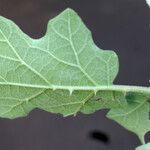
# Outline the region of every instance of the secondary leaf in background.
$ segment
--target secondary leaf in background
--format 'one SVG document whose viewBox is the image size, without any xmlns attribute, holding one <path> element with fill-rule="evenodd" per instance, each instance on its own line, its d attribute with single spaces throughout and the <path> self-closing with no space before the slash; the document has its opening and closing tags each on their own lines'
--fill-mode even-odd
<svg viewBox="0 0 150 150">
<path fill-rule="evenodd" d="M 147 3 L 150 7 L 150 0 L 146 0 Z"/>
<path fill-rule="evenodd" d="M 135 149 L 138 150 L 150 150 L 150 143 L 143 145 Z"/>
</svg>

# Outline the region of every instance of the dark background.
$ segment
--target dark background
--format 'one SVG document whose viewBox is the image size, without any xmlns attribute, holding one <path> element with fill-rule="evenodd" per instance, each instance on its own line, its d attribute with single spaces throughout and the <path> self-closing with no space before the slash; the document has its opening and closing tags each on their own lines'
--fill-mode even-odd
<svg viewBox="0 0 150 150">
<path fill-rule="evenodd" d="M 70 7 L 77 11 L 93 34 L 93 38 L 98 46 L 104 49 L 110 49 L 115 50 L 119 57 L 120 61 L 120 71 L 115 83 L 120 84 L 126 84 L 150 86 L 149 80 L 150 78 L 150 31 L 149 25 L 150 21 L 150 10 L 144 0 L 0 0 L 0 15 L 4 16 L 11 19 L 17 23 L 24 32 L 35 38 L 38 38 L 44 35 L 48 20 L 58 14 L 67 7 Z M 80 114 L 76 117 L 63 118 L 62 116 L 45 112 L 41 110 L 33 110 L 28 117 L 14 120 L 0 119 L 0 150 L 77 150 L 134 150 L 134 148 L 140 144 L 138 138 L 133 134 L 127 131 L 116 123 L 105 118 L 106 110 L 100 111 L 91 115 L 84 115 Z M 146 134 L 146 141 L 150 141 L 150 135 Z"/>
</svg>

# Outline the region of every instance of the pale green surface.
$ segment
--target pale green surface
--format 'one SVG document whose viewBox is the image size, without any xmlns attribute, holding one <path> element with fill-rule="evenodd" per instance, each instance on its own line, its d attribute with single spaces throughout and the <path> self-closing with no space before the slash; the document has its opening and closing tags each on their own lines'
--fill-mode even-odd
<svg viewBox="0 0 150 150">
<path fill-rule="evenodd" d="M 118 59 L 116 54 L 112 51 L 104 51 L 98 48 L 94 43 L 90 32 L 83 23 L 76 13 L 72 9 L 67 9 L 48 23 L 48 28 L 45 36 L 40 39 L 32 39 L 21 31 L 13 22 L 0 16 L 0 117 L 9 118 L 14 118 L 27 115 L 33 108 L 40 108 L 49 112 L 58 113 L 65 115 L 63 116 L 74 115 L 79 112 L 87 113 L 91 113 L 97 110 L 108 108 L 112 110 L 108 113 L 108 117 L 116 121 L 131 131 L 135 132 L 143 142 L 143 137 L 146 132 L 150 130 L 150 123 L 148 119 L 148 104 L 146 101 L 150 94 L 150 88 L 145 87 L 123 86 L 116 86 L 112 84 L 118 72 Z M 126 97 L 130 95 L 128 92 L 133 92 L 135 93 L 130 93 L 131 96 L 130 100 Z"/>
<path fill-rule="evenodd" d="M 107 92 L 98 92 L 96 97 L 86 103 L 84 107 L 83 107 L 81 111 L 84 113 L 88 113 L 86 114 L 92 113 L 97 110 L 106 108 L 111 109 L 107 115 L 107 117 L 113 120 L 114 120 L 123 126 L 127 129 L 137 134 L 141 141 L 144 143 L 144 134 L 150 130 L 150 124 L 149 115 L 148 110 L 149 112 L 149 107 L 147 101 L 148 97 L 143 95 L 144 94 L 131 93 L 127 93 L 126 96 L 122 93 L 120 92 L 111 92 L 105 91 Z"/>
<path fill-rule="evenodd" d="M 135 149 L 138 150 L 150 150 L 150 143 L 143 145 Z"/>
<path fill-rule="evenodd" d="M 85 26 L 75 12 L 70 9 L 69 8 L 48 23 L 48 27 L 46 35 L 40 39 L 32 39 L 26 35 L 11 21 L 2 17 L 0 19 L 0 70 L 0 89 L 1 103 L 0 115 L 3 117 L 17 117 L 26 114 L 23 110 L 20 104 L 24 104 L 28 109 L 28 104 L 34 103 L 33 107 L 39 107 L 47 110 L 47 111 L 59 113 L 66 115 L 74 114 L 80 107 L 86 97 L 90 96 L 91 92 L 85 91 L 86 92 L 75 91 L 71 97 L 70 95 L 72 90 L 80 88 L 94 88 L 101 85 L 111 85 L 118 71 L 118 62 L 117 55 L 112 51 L 104 51 L 99 49 L 93 42 L 90 31 Z M 6 99 L 8 104 L 13 108 L 6 106 Z M 14 103 L 12 104 L 8 101 L 10 100 Z M 61 89 L 54 92 L 55 89 Z M 16 109 L 20 109 L 17 112 Z"/>
<path fill-rule="evenodd" d="M 150 8 L 150 0 L 146 0 L 146 1 Z"/>
</svg>

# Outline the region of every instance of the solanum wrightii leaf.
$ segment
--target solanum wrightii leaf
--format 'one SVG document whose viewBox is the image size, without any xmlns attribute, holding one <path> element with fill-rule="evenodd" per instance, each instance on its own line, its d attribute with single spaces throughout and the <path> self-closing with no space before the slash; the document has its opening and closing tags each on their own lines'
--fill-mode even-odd
<svg viewBox="0 0 150 150">
<path fill-rule="evenodd" d="M 150 122 L 148 118 L 148 103 L 146 102 L 150 96 L 150 89 L 145 87 L 121 86 L 116 86 L 112 84 L 118 72 L 118 59 L 116 54 L 112 51 L 101 50 L 93 42 L 91 34 L 77 14 L 72 9 L 67 9 L 58 16 L 50 21 L 48 24 L 48 28 L 45 36 L 39 39 L 33 39 L 25 34 L 11 21 L 0 16 L 0 117 L 9 118 L 14 118 L 27 115 L 32 109 L 39 108 L 50 112 L 63 114 L 64 116 L 73 115 L 79 112 L 87 113 L 91 113 L 97 110 L 106 108 L 111 109 L 107 116 L 116 121 L 126 128 L 136 133 L 142 140 L 146 132 L 150 130 Z"/>
<path fill-rule="evenodd" d="M 143 145 L 135 149 L 138 150 L 150 150 L 150 143 Z"/>
<path fill-rule="evenodd" d="M 150 7 L 150 0 L 146 0 L 147 3 Z"/>
</svg>

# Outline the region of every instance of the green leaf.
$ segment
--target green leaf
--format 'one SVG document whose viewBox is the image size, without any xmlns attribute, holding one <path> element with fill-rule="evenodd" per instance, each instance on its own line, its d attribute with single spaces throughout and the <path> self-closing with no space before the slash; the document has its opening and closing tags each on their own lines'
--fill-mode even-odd
<svg viewBox="0 0 150 150">
<path fill-rule="evenodd" d="M 146 100 L 148 99 L 148 98 L 140 94 L 127 93 L 129 94 L 124 98 L 123 98 L 126 102 L 126 104 L 121 104 L 120 107 L 115 108 L 111 109 L 112 110 L 108 113 L 107 117 L 116 121 L 123 126 L 129 130 L 135 133 L 136 133 L 143 143 L 144 143 L 144 139 L 145 133 L 147 133 L 150 129 L 149 111 L 149 106 Z"/>
<path fill-rule="evenodd" d="M 146 0 L 146 1 L 148 5 L 149 7 L 150 5 L 150 0 Z"/>
<path fill-rule="evenodd" d="M 81 106 L 85 98 L 91 95 L 91 91 L 83 93 L 79 91 L 75 95 L 70 97 L 69 92 L 71 94 L 74 89 L 79 90 L 84 88 L 98 90 L 94 87 L 101 85 L 111 85 L 118 71 L 118 60 L 116 54 L 112 51 L 104 51 L 98 48 L 93 42 L 90 31 L 85 26 L 76 13 L 72 9 L 68 9 L 48 23 L 48 28 L 45 36 L 39 39 L 32 39 L 21 31 L 13 22 L 0 16 L 0 82 L 1 109 L 0 116 L 4 117 L 12 118 L 26 115 L 31 108 L 38 107 L 47 110 L 47 111 L 59 113 L 66 115 L 74 114 Z M 28 108 L 28 105 L 31 105 L 30 109 L 24 110 L 24 106 Z"/>
<path fill-rule="evenodd" d="M 13 118 L 25 116 L 32 110 L 35 108 L 39 108 L 50 112 L 63 114 L 64 116 L 73 115 L 79 112 L 87 113 L 91 113 L 97 110 L 108 108 L 112 110 L 108 113 L 108 117 L 116 121 L 131 131 L 135 132 L 142 140 L 144 135 L 150 129 L 148 117 L 148 113 L 146 100 L 150 97 L 150 88 L 146 87 L 113 85 L 113 82 L 118 72 L 118 59 L 116 54 L 112 51 L 99 49 L 94 43 L 90 32 L 76 13 L 70 9 L 66 9 L 65 11 L 50 21 L 49 20 L 47 31 L 44 37 L 37 39 L 33 39 L 21 31 L 17 25 L 11 21 L 3 17 L 0 17 L 0 117 L 9 118 Z M 139 128 L 132 128 L 135 122 L 140 124 Z M 128 92 L 132 92 L 131 101 L 128 97 Z M 138 120 L 138 116 L 143 120 Z"/>
<path fill-rule="evenodd" d="M 137 134 L 141 141 L 144 143 L 144 136 L 150 129 L 149 110 L 149 106 L 146 100 L 148 99 L 148 97 L 142 94 L 134 93 L 127 93 L 125 96 L 124 93 L 118 92 L 110 92 L 106 91 L 104 92 L 98 92 L 96 96 L 85 104 L 81 111 L 84 113 L 92 113 L 97 110 L 102 109 L 111 109 L 107 115 L 107 117 L 117 122 L 123 126 L 127 129 Z"/>
<path fill-rule="evenodd" d="M 143 145 L 135 149 L 138 150 L 150 150 L 150 143 Z"/>
</svg>

